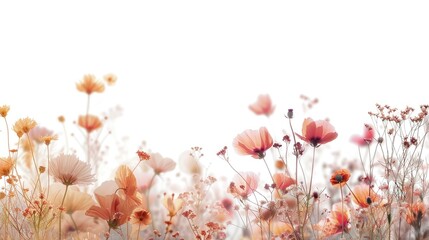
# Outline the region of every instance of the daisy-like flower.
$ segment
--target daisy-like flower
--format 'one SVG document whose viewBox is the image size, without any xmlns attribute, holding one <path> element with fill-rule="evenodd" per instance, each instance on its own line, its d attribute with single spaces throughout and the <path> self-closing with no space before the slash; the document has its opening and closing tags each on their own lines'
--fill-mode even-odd
<svg viewBox="0 0 429 240">
<path fill-rule="evenodd" d="M 167 209 L 169 218 L 170 217 L 174 217 L 181 208 L 183 207 L 184 203 L 183 199 L 179 198 L 175 198 L 175 194 L 168 195 L 165 193 L 164 195 L 163 204 L 166 209 Z"/>
<path fill-rule="evenodd" d="M 144 162 L 154 170 L 155 174 L 158 174 L 174 170 L 176 166 L 176 162 L 169 158 L 165 158 L 159 153 L 151 153 L 150 155 L 150 159 Z"/>
<path fill-rule="evenodd" d="M 87 93 L 89 95 L 93 93 L 94 92 L 102 93 L 103 92 L 105 88 L 103 83 L 96 80 L 95 76 L 93 75 L 84 75 L 84 76 L 83 80 L 79 83 L 76 83 L 76 86 L 78 91 Z"/>
<path fill-rule="evenodd" d="M 4 105 L 0 107 L 0 117 L 1 115 L 4 119 L 6 117 L 10 109 L 10 107 L 8 105 Z"/>
<path fill-rule="evenodd" d="M 7 158 L 0 158 L 0 176 L 10 176 L 8 175 L 12 172 L 14 164 L 14 160 L 10 157 L 5 157 Z"/>
<path fill-rule="evenodd" d="M 271 98 L 270 97 L 267 93 L 266 95 L 259 95 L 257 101 L 249 106 L 249 109 L 252 111 L 257 115 L 265 115 L 268 117 L 274 112 L 275 108 L 272 104 Z"/>
<path fill-rule="evenodd" d="M 105 81 L 109 86 L 113 86 L 116 82 L 117 80 L 117 76 L 114 74 L 111 73 L 104 75 L 103 78 Z"/>
<path fill-rule="evenodd" d="M 345 169 L 338 169 L 340 170 L 336 170 L 331 176 L 330 181 L 333 186 L 337 186 L 341 187 L 345 185 L 350 178 L 351 175 L 349 170 Z"/>
<path fill-rule="evenodd" d="M 302 135 L 296 134 L 299 138 L 308 143 L 313 147 L 317 147 L 323 144 L 327 143 L 336 139 L 338 135 L 334 128 L 328 121 L 324 120 L 313 121 L 311 118 L 306 118 L 303 123 L 302 130 Z"/>
<path fill-rule="evenodd" d="M 22 118 L 17 120 L 14 125 L 13 128 L 13 129 L 16 133 L 18 137 L 20 137 L 24 134 L 26 134 L 30 132 L 30 130 L 37 126 L 37 125 L 36 121 L 30 118 L 26 117 L 27 118 Z"/>
<path fill-rule="evenodd" d="M 359 146 L 364 146 L 368 145 L 373 141 L 374 137 L 374 130 L 372 126 L 368 124 L 365 124 L 364 127 L 364 131 L 363 136 L 356 135 L 352 136 L 351 141 Z"/>
<path fill-rule="evenodd" d="M 90 115 L 80 115 L 78 119 L 78 125 L 83 128 L 89 133 L 102 127 L 102 123 L 98 117 L 94 115 L 88 114 Z"/>
<path fill-rule="evenodd" d="M 257 189 L 259 182 L 259 176 L 256 174 L 252 172 L 244 172 L 239 175 L 237 173 L 233 179 L 228 188 L 227 192 L 232 194 L 233 196 L 245 199 Z"/>
<path fill-rule="evenodd" d="M 253 158 L 258 159 L 265 157 L 265 153 L 273 144 L 273 140 L 266 127 L 262 127 L 258 130 L 249 130 L 251 129 L 246 130 L 234 138 L 233 143 L 234 147 L 239 154 L 244 155 L 251 155 Z"/>
<path fill-rule="evenodd" d="M 376 203 L 381 201 L 381 197 L 375 193 L 373 189 L 368 185 L 364 184 L 359 184 L 353 188 L 353 199 L 352 197 L 353 202 L 362 208 L 366 208 L 370 206 L 371 204 Z"/>
<path fill-rule="evenodd" d="M 49 161 L 50 174 L 54 177 L 55 181 L 63 183 L 65 185 L 87 185 L 92 183 L 96 181 L 94 174 L 91 174 L 91 165 L 80 160 L 76 155 L 72 154 L 63 154 L 63 153 Z"/>
</svg>

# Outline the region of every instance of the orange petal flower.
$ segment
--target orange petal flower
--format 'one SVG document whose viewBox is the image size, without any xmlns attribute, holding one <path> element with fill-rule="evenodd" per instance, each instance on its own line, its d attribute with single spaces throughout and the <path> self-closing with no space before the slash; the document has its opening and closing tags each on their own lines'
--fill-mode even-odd
<svg viewBox="0 0 429 240">
<path fill-rule="evenodd" d="M 328 121 L 324 120 L 313 121 L 311 118 L 306 118 L 303 123 L 302 130 L 302 135 L 296 134 L 299 138 L 308 143 L 313 147 L 317 147 L 323 144 L 327 143 L 336 139 L 338 135 L 334 128 Z"/>
<path fill-rule="evenodd" d="M 258 130 L 251 130 L 249 129 L 236 136 L 233 142 L 234 147 L 239 154 L 246 155 L 250 155 L 254 158 L 259 159 L 263 158 L 265 155 L 265 151 L 269 149 L 273 144 L 273 140 L 266 127 L 262 127 Z"/>
<path fill-rule="evenodd" d="M 111 86 L 115 84 L 117 80 L 117 76 L 114 74 L 110 73 L 105 75 L 104 74 L 103 78 L 108 85 Z"/>
<path fill-rule="evenodd" d="M 176 215 L 179 210 L 183 207 L 184 203 L 183 199 L 179 198 L 175 198 L 175 194 L 171 194 L 171 195 L 164 194 L 163 204 L 164 206 L 168 211 L 168 216 L 173 217 Z"/>
<path fill-rule="evenodd" d="M 421 222 L 426 212 L 426 208 L 424 203 L 420 201 L 419 201 L 410 205 L 407 209 L 406 215 L 406 219 L 407 223 L 413 226 L 417 226 L 422 223 Z"/>
<path fill-rule="evenodd" d="M 126 166 L 125 165 L 121 165 L 116 172 L 115 179 L 115 181 L 118 186 L 121 190 L 118 191 L 121 196 L 124 195 L 125 202 L 129 208 L 134 208 L 138 206 L 141 202 L 141 201 L 137 195 L 137 182 L 135 176 L 131 170 Z"/>
<path fill-rule="evenodd" d="M 276 186 L 277 189 L 284 191 L 290 186 L 296 183 L 296 182 L 294 179 L 283 173 L 275 173 L 273 176 L 274 182 Z"/>
<path fill-rule="evenodd" d="M 373 127 L 368 124 L 365 124 L 364 127 L 364 132 L 363 136 L 360 136 L 356 135 L 352 136 L 351 141 L 359 146 L 365 146 L 369 144 L 373 141 L 374 137 L 374 131 Z"/>
<path fill-rule="evenodd" d="M 4 105 L 0 107 L 0 117 L 1 115 L 4 119 L 6 117 L 10 109 L 10 107 L 8 105 Z"/>
<path fill-rule="evenodd" d="M 12 172 L 14 164 L 14 162 L 13 158 L 9 157 L 5 158 L 0 158 L 0 177 L 3 176 L 7 176 Z"/>
<path fill-rule="evenodd" d="M 257 189 L 259 181 L 259 176 L 256 174 L 252 172 L 243 172 L 238 175 L 237 173 L 233 179 L 228 188 L 227 192 L 232 194 L 233 196 L 245 199 L 252 193 Z"/>
<path fill-rule="evenodd" d="M 130 235 L 134 235 L 137 233 L 136 232 L 144 230 L 148 225 L 152 222 L 151 213 L 144 209 L 139 207 L 140 208 L 136 208 L 131 215 L 130 219 L 130 223 L 132 226 L 132 234 Z"/>
<path fill-rule="evenodd" d="M 87 216 L 97 217 L 107 221 L 108 225 L 112 228 L 116 228 L 127 222 L 129 216 L 125 213 L 130 212 L 126 207 L 123 200 L 116 194 L 102 196 L 95 193 L 95 196 L 100 206 L 96 206 L 94 205 L 89 208 L 86 212 Z"/>
<path fill-rule="evenodd" d="M 335 203 L 331 211 L 325 220 L 321 220 L 316 226 L 316 229 L 322 232 L 321 237 L 324 238 L 343 232 L 347 232 L 351 229 L 350 219 L 351 221 L 350 211 L 348 207 L 340 202 L 341 203 Z"/>
<path fill-rule="evenodd" d="M 26 134 L 30 132 L 30 130 L 37 126 L 37 125 L 36 121 L 30 118 L 27 117 L 22 119 L 18 119 L 13 127 L 13 129 L 16 133 L 18 137 L 21 137 L 24 133 Z"/>
<path fill-rule="evenodd" d="M 353 188 L 353 197 L 352 199 L 354 203 L 358 205 L 362 208 L 366 208 L 370 206 L 372 204 L 376 202 L 380 202 L 381 201 L 381 197 L 374 192 L 372 188 L 368 185 L 364 184 L 359 184 Z"/>
<path fill-rule="evenodd" d="M 88 114 L 90 115 L 80 115 L 78 121 L 78 125 L 83 128 L 89 133 L 100 128 L 102 126 L 102 122 L 100 120 L 97 116 L 92 115 Z"/>
<path fill-rule="evenodd" d="M 346 169 L 339 169 L 341 170 L 336 170 L 332 175 L 330 179 L 330 181 L 333 186 L 337 186 L 341 187 L 345 185 L 349 179 L 351 175 L 350 176 L 350 171 Z"/>
<path fill-rule="evenodd" d="M 95 76 L 93 75 L 84 75 L 84 76 L 83 80 L 79 83 L 76 84 L 77 89 L 78 91 L 87 93 L 89 95 L 93 93 L 94 92 L 102 93 L 103 92 L 105 88 L 103 83 L 96 80 Z"/>
<path fill-rule="evenodd" d="M 94 174 L 91 174 L 91 165 L 80 160 L 76 155 L 72 154 L 63 154 L 63 153 L 49 161 L 49 166 L 50 172 L 48 173 L 54 177 L 55 181 L 63 183 L 65 185 L 87 185 L 92 183 L 96 181 Z"/>
<path fill-rule="evenodd" d="M 258 96 L 258 100 L 254 103 L 250 105 L 249 104 L 249 109 L 255 113 L 257 115 L 265 115 L 268 117 L 274 112 L 275 108 L 272 104 L 272 102 L 270 97 L 267 93 L 266 95 L 260 95 Z"/>
</svg>

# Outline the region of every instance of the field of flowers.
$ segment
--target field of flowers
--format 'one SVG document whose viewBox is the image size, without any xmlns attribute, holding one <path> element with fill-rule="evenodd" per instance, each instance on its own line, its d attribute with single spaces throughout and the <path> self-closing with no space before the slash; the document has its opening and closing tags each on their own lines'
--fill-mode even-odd
<svg viewBox="0 0 429 240">
<path fill-rule="evenodd" d="M 221 239 L 429 239 L 428 209 L 428 145 L 426 141 L 428 130 L 428 105 L 398 109 L 392 106 L 376 104 L 374 109 L 369 111 L 368 122 L 351 128 L 363 129 L 362 135 L 351 136 L 348 143 L 356 146 L 355 159 L 331 164 L 324 164 L 324 148 L 338 137 L 334 124 L 327 119 L 300 118 L 293 108 L 284 113 L 285 130 L 278 130 L 283 136 L 281 141 L 275 141 L 266 125 L 256 129 L 237 129 L 237 136 L 216 152 L 204 153 L 201 147 L 196 146 L 183 153 L 179 159 L 170 159 L 143 146 L 135 151 L 133 161 L 125 163 L 114 170 L 112 179 L 100 179 L 109 167 L 104 160 L 105 138 L 110 136 L 104 132 L 103 126 L 110 120 L 108 116 L 96 115 L 91 107 L 91 99 L 116 83 L 118 77 L 110 73 L 101 80 L 93 75 L 85 75 L 82 80 L 76 82 L 76 88 L 88 101 L 83 113 L 70 121 L 61 115 L 57 118 L 64 128 L 62 133 L 54 132 L 47 126 L 39 126 L 36 118 L 29 116 L 9 123 L 11 105 L 0 105 L 0 114 L 4 121 L 0 128 L 6 139 L 0 139 L 1 148 L 7 149 L 8 154 L 0 157 L 1 188 L 0 192 L 1 212 L 0 233 L 2 239 Z M 276 109 L 269 95 L 261 95 L 248 107 L 254 114 L 269 117 Z M 219 170 L 216 175 L 208 171 L 202 158 L 206 155 L 214 156 L 235 173 L 227 177 Z M 244 171 L 239 167 L 244 163 L 230 159 L 231 150 L 250 161 L 259 161 L 264 168 Z M 318 101 L 301 96 L 309 108 L 316 106 Z M 77 147 L 72 147 L 71 141 L 78 142 Z"/>
</svg>

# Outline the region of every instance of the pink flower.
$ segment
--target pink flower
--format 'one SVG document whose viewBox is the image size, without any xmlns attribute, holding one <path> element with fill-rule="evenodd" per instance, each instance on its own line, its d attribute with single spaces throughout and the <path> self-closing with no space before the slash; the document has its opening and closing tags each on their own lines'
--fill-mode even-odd
<svg viewBox="0 0 429 240">
<path fill-rule="evenodd" d="M 374 137 L 374 131 L 373 127 L 368 124 L 365 124 L 364 127 L 364 132 L 363 136 L 356 135 L 352 136 L 351 141 L 359 146 L 364 146 L 368 145 L 373 141 Z"/>
<path fill-rule="evenodd" d="M 276 186 L 277 189 L 284 191 L 290 186 L 296 183 L 296 181 L 292 178 L 283 173 L 275 173 L 273 176 L 274 182 Z"/>
<path fill-rule="evenodd" d="M 159 153 L 151 153 L 150 156 L 151 156 L 149 160 L 145 161 L 146 164 L 154 170 L 155 174 L 159 174 L 165 172 L 171 171 L 175 169 L 176 165 L 176 162 L 169 158 L 165 158 Z"/>
<path fill-rule="evenodd" d="M 94 174 L 91 174 L 91 168 L 90 164 L 84 162 L 78 159 L 77 155 L 71 154 L 62 154 L 51 160 L 50 159 L 49 166 L 50 171 L 49 174 L 53 176 L 55 180 L 64 184 L 65 185 L 73 185 L 77 184 L 82 185 L 87 185 L 92 183 L 96 181 Z"/>
<path fill-rule="evenodd" d="M 227 192 L 232 194 L 235 197 L 239 197 L 243 199 L 245 199 L 257 189 L 259 181 L 259 176 L 252 172 L 244 172 L 239 175 L 238 174 L 234 177 L 232 182 L 231 182 Z"/>
<path fill-rule="evenodd" d="M 268 117 L 274 112 L 275 108 L 272 104 L 272 102 L 270 97 L 267 93 L 266 95 L 260 95 L 258 96 L 258 100 L 254 103 L 250 105 L 249 104 L 249 109 L 255 113 L 257 115 L 265 115 Z"/>
<path fill-rule="evenodd" d="M 95 193 L 95 196 L 100 206 L 93 205 L 84 213 L 88 216 L 97 217 L 102 219 L 106 221 L 110 227 L 115 229 L 128 221 L 128 216 L 132 213 L 133 209 L 128 209 L 126 205 L 124 200 L 120 198 L 117 194 L 114 194 L 102 196 Z"/>
<path fill-rule="evenodd" d="M 340 202 L 334 204 L 331 211 L 325 220 L 321 220 L 316 226 L 316 229 L 322 231 L 322 238 L 326 238 L 337 234 L 343 232 L 347 233 L 350 230 L 351 226 L 350 222 L 351 218 L 350 211 L 346 205 Z"/>
<path fill-rule="evenodd" d="M 246 155 L 250 155 L 254 158 L 259 159 L 265 157 L 265 151 L 269 149 L 273 144 L 273 140 L 266 127 L 262 127 L 258 130 L 251 130 L 249 129 L 236 136 L 234 140 L 233 139 L 233 144 L 236 150 L 239 154 Z"/>
<path fill-rule="evenodd" d="M 299 138 L 308 143 L 313 147 L 317 147 L 323 144 L 327 143 L 336 139 L 338 135 L 334 128 L 328 121 L 324 120 L 313 121 L 311 118 L 306 118 L 303 123 L 302 130 L 302 135 L 296 134 Z"/>
<path fill-rule="evenodd" d="M 132 171 L 126 166 L 125 165 L 121 165 L 116 172 L 115 179 L 116 184 L 117 184 L 119 189 L 118 194 L 125 199 L 125 203 L 127 204 L 129 208 L 134 208 L 138 206 L 141 202 L 141 200 L 138 196 L 137 193 L 137 183 L 136 178 Z"/>
</svg>

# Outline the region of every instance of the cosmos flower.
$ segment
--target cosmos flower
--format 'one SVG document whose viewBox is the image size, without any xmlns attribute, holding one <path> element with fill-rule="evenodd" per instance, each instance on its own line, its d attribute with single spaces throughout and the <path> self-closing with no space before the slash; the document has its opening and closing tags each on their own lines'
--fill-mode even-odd
<svg viewBox="0 0 429 240">
<path fill-rule="evenodd" d="M 150 159 L 144 162 L 154 170 L 155 174 L 158 174 L 174 170 L 176 166 L 176 164 L 173 160 L 169 158 L 165 158 L 159 153 L 151 153 L 150 155 Z"/>
<path fill-rule="evenodd" d="M 351 218 L 350 211 L 346 205 L 340 202 L 334 204 L 326 219 L 320 221 L 315 227 L 315 229 L 321 231 L 322 238 L 326 238 L 335 235 L 339 233 L 346 232 L 346 233 L 350 230 L 351 226 L 350 222 Z"/>
<path fill-rule="evenodd" d="M 12 171 L 14 166 L 14 162 L 13 158 L 9 157 L 5 157 L 7 158 L 0 158 L 0 177 L 3 176 L 9 176 L 9 175 Z"/>
<path fill-rule="evenodd" d="M 152 221 L 151 213 L 148 211 L 142 208 L 138 207 L 133 212 L 130 217 L 130 223 L 132 226 L 131 236 L 135 235 L 136 232 L 144 230 Z"/>
<path fill-rule="evenodd" d="M 284 191 L 290 186 L 296 183 L 296 181 L 295 180 L 284 173 L 275 173 L 273 176 L 274 182 L 276 186 L 277 189 Z"/>
<path fill-rule="evenodd" d="M 183 207 L 184 203 L 183 199 L 179 198 L 176 198 L 174 193 L 170 195 L 164 194 L 163 203 L 164 207 L 166 208 L 168 212 L 168 216 L 173 217 L 178 214 L 176 213 Z"/>
<path fill-rule="evenodd" d="M 54 177 L 55 181 L 63 183 L 65 185 L 87 185 L 92 183 L 96 181 L 94 174 L 91 174 L 91 165 L 80 160 L 76 155 L 72 154 L 67 154 L 61 153 L 60 155 L 52 159 L 49 163 L 49 169 L 50 169 L 49 173 Z"/>
<path fill-rule="evenodd" d="M 138 206 L 141 202 L 141 201 L 137 194 L 137 183 L 136 178 L 132 171 L 126 166 L 125 165 L 121 165 L 116 172 L 115 179 L 116 184 L 117 184 L 119 189 L 120 189 L 118 192 L 121 197 L 122 195 L 124 199 L 129 208 L 134 208 Z"/>
<path fill-rule="evenodd" d="M 375 193 L 373 189 L 368 185 L 364 184 L 358 184 L 360 185 L 356 185 L 353 189 L 353 193 L 352 198 L 353 202 L 362 208 L 366 208 L 370 206 L 371 204 L 376 203 L 381 201 L 381 197 Z"/>
<path fill-rule="evenodd" d="M 249 106 L 249 109 L 252 111 L 257 115 L 265 115 L 268 117 L 274 112 L 275 108 L 272 104 L 271 98 L 270 97 L 267 93 L 266 95 L 259 95 L 257 101 Z"/>
<path fill-rule="evenodd" d="M 13 129 L 16 133 L 18 137 L 20 137 L 24 134 L 26 134 L 30 132 L 30 130 L 37 126 L 37 125 L 36 121 L 30 118 L 27 117 L 25 118 L 18 119 L 13 127 Z"/>
<path fill-rule="evenodd" d="M 364 131 L 363 136 L 355 135 L 351 137 L 351 141 L 359 146 L 364 146 L 368 145 L 373 141 L 374 137 L 374 131 L 373 127 L 368 124 L 365 124 L 364 127 Z"/>
<path fill-rule="evenodd" d="M 265 157 L 265 153 L 273 144 L 273 140 L 266 127 L 262 127 L 258 130 L 249 130 L 251 129 L 246 130 L 234 138 L 233 143 L 234 147 L 239 154 L 244 155 L 250 155 L 254 158 L 259 159 Z"/>
<path fill-rule="evenodd" d="M 238 197 L 244 199 L 245 199 L 257 189 L 259 182 L 259 176 L 256 174 L 252 172 L 242 172 L 239 176 L 237 173 L 233 179 L 228 188 L 227 192 L 232 194 L 234 197 Z"/>
<path fill-rule="evenodd" d="M 98 117 L 94 115 L 88 114 L 90 115 L 80 115 L 78 119 L 78 125 L 83 128 L 89 133 L 102 127 L 102 123 Z"/>
<path fill-rule="evenodd" d="M 4 119 L 6 117 L 10 109 L 11 108 L 7 105 L 2 105 L 4 106 L 0 106 L 0 117 L 1 115 Z"/>
<path fill-rule="evenodd" d="M 115 229 L 120 226 L 127 222 L 129 215 L 126 213 L 131 213 L 132 210 L 126 208 L 126 205 L 124 200 L 120 198 L 117 194 L 104 195 L 100 195 L 94 192 L 96 199 L 100 206 L 93 205 L 84 213 L 88 216 L 97 217 L 102 219 L 106 221 L 111 228 Z"/>
<path fill-rule="evenodd" d="M 350 178 L 351 175 L 349 170 L 345 169 L 338 169 L 340 170 L 336 170 L 331 176 L 330 181 L 333 186 L 337 186 L 341 187 L 345 185 Z"/>
<path fill-rule="evenodd" d="M 117 79 L 117 76 L 114 74 L 111 73 L 104 75 L 103 78 L 107 84 L 107 85 L 112 86 L 116 83 Z"/>
<path fill-rule="evenodd" d="M 317 147 L 321 145 L 321 144 L 325 144 L 336 139 L 338 135 L 334 128 L 328 121 L 324 120 L 313 121 L 311 118 L 306 118 L 303 123 L 302 130 L 302 135 L 296 134 L 299 138 L 308 143 L 313 147 Z"/>
<path fill-rule="evenodd" d="M 102 93 L 103 92 L 105 88 L 103 83 L 96 80 L 95 76 L 93 75 L 84 75 L 84 76 L 83 80 L 79 83 L 76 83 L 76 87 L 78 91 L 87 93 L 89 95 L 93 93 L 94 92 Z"/>
</svg>

